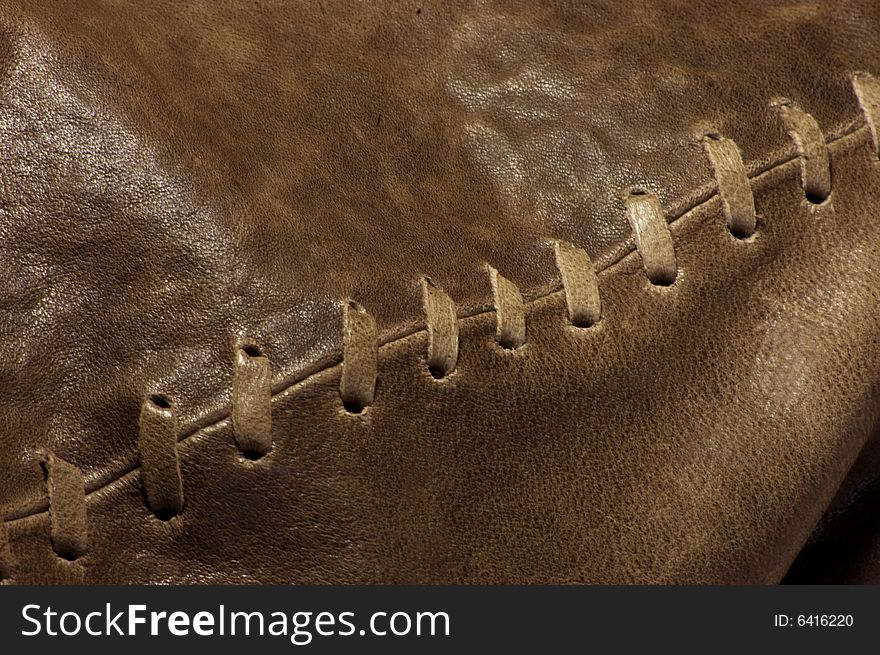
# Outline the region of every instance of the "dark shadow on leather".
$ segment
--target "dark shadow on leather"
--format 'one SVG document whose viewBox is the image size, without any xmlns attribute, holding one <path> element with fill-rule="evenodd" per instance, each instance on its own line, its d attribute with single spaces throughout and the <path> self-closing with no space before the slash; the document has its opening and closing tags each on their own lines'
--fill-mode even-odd
<svg viewBox="0 0 880 655">
<path fill-rule="evenodd" d="M 877 519 L 877 510 L 880 505 L 880 433 L 876 433 L 865 446 L 827 511 L 814 530 L 803 549 L 784 578 L 781 584 L 875 584 L 880 582 L 880 523 Z"/>
</svg>

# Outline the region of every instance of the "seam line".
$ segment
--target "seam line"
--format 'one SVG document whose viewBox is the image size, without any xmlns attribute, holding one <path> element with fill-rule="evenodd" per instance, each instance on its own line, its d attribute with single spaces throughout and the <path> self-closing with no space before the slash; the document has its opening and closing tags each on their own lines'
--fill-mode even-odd
<svg viewBox="0 0 880 655">
<path fill-rule="evenodd" d="M 342 362 L 341 352 L 318 360 L 311 366 L 281 380 L 272 387 L 271 394 L 272 400 L 285 394 L 297 385 L 324 372 L 338 367 Z M 667 213 L 667 223 L 672 226 L 691 212 L 707 204 L 718 195 L 718 183 L 708 183 L 702 190 L 698 188 L 694 198 L 690 202 Z M 192 423 L 180 433 L 177 443 L 183 443 L 203 431 L 229 421 L 232 409 L 227 406 Z M 137 472 L 141 468 L 139 462 L 135 460 L 105 476 L 99 477 L 86 484 L 86 499 Z M 629 236 L 596 267 L 596 275 L 601 275 L 635 252 L 633 237 Z M 748 179 L 754 180 L 797 159 L 799 155 L 788 148 L 781 157 L 765 164 L 749 166 Z M 5 521 L 7 525 L 47 513 L 48 499 L 6 514 Z M 833 136 L 826 140 L 829 146 L 861 132 L 867 133 L 868 127 L 864 120 L 856 119 L 833 131 Z M 411 336 L 426 332 L 427 325 L 423 322 L 403 330 L 392 332 L 379 340 L 378 348 L 392 345 Z M 557 283 L 523 303 L 528 307 L 563 293 L 562 285 Z M 457 322 L 496 311 L 490 303 L 476 306 L 457 316 Z M 859 146 L 864 139 L 857 139 L 851 147 Z"/>
</svg>

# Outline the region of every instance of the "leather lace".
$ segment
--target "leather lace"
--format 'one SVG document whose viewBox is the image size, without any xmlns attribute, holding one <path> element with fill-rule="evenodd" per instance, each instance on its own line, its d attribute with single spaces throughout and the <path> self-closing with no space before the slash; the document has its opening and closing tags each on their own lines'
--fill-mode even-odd
<svg viewBox="0 0 880 655">
<path fill-rule="evenodd" d="M 142 482 L 149 507 L 159 518 L 168 520 L 184 511 L 184 490 L 177 447 L 181 437 L 174 405 L 166 396 L 153 394 L 143 400 L 139 421 L 138 450 Z M 257 460 L 272 450 L 272 373 L 269 358 L 255 345 L 241 345 L 233 363 L 233 398 L 230 416 L 235 442 L 243 454 Z M 60 556 L 74 561 L 88 552 L 89 543 L 85 478 L 80 468 L 45 450 L 38 454 L 47 485 L 50 540 L 53 550 Z M 375 319 L 357 301 L 342 302 L 343 352 L 339 391 L 342 408 L 353 414 L 361 413 L 375 402 L 380 340 Z M 626 216 L 633 230 L 635 246 L 649 281 L 656 285 L 674 284 L 678 274 L 673 237 L 658 196 L 647 189 L 632 189 L 625 199 Z M 704 135 L 703 146 L 713 169 L 718 193 L 730 233 L 741 239 L 754 234 L 757 223 L 754 198 L 749 175 L 735 141 L 716 133 Z M 804 193 L 809 202 L 824 203 L 831 195 L 832 181 L 828 143 L 814 118 L 789 100 L 777 100 L 770 104 L 778 110 L 796 147 Z M 557 240 L 553 245 L 569 322 L 577 328 L 588 329 L 602 319 L 598 273 L 585 249 Z M 426 367 L 440 380 L 455 370 L 458 357 L 460 316 L 452 299 L 430 278 L 421 280 L 427 338 Z M 486 267 L 492 285 L 497 341 L 503 348 L 516 349 L 526 343 L 526 307 L 518 287 L 490 265 Z M 852 76 L 853 88 L 870 134 L 873 152 L 880 158 L 880 80 L 860 71 Z M 15 563 L 7 521 L 0 517 L 0 578 L 12 578 Z"/>
</svg>

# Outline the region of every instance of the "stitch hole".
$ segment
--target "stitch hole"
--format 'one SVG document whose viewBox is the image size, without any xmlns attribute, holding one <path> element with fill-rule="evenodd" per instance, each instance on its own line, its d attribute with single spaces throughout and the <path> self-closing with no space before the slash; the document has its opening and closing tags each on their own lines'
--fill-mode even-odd
<svg viewBox="0 0 880 655">
<path fill-rule="evenodd" d="M 751 233 L 743 235 L 737 234 L 734 230 L 729 230 L 729 233 L 733 241 L 736 243 L 750 244 L 754 242 L 759 238 L 759 234 L 761 230 L 761 215 L 756 215 L 756 224 L 754 229 Z"/>
<path fill-rule="evenodd" d="M 830 194 L 823 196 L 814 193 L 814 192 L 806 191 L 805 195 L 807 202 L 813 205 L 821 205 L 827 203 L 830 197 Z"/>
<path fill-rule="evenodd" d="M 663 277 L 659 277 L 650 280 L 650 284 L 655 287 L 667 288 L 671 286 L 677 281 L 678 277 L 678 272 L 676 269 L 674 276 Z"/>
<path fill-rule="evenodd" d="M 679 286 L 679 281 L 681 278 L 681 271 L 676 268 L 675 277 L 673 278 L 659 278 L 655 280 L 649 279 L 647 284 L 645 287 L 649 292 L 658 293 L 666 293 L 668 289 Z"/>
<path fill-rule="evenodd" d="M 164 409 L 170 409 L 172 405 L 169 399 L 165 396 L 161 394 L 154 394 L 149 396 L 149 401 L 157 407 Z"/>
<path fill-rule="evenodd" d="M 176 513 L 172 511 L 163 509 L 164 510 L 152 510 L 153 516 L 158 520 L 164 523 L 167 523 L 177 516 L 178 516 L 182 513 Z"/>
<path fill-rule="evenodd" d="M 356 402 L 348 401 L 343 401 L 343 408 L 348 414 L 357 415 L 362 414 L 365 408 L 362 404 Z"/>
<path fill-rule="evenodd" d="M 737 240 L 741 241 L 746 240 L 755 234 L 756 230 L 751 232 L 735 228 L 729 228 L 730 234 Z"/>
<path fill-rule="evenodd" d="M 262 453 L 257 451 L 249 450 L 241 451 L 240 450 L 240 454 L 243 459 L 253 462 L 255 462 L 263 458 L 267 453 Z"/>
<path fill-rule="evenodd" d="M 598 320 L 592 322 L 586 318 L 581 317 L 577 317 L 570 321 L 570 325 L 580 330 L 584 330 L 592 328 L 598 325 L 601 320 L 601 316 Z"/>
<path fill-rule="evenodd" d="M 437 380 L 441 380 L 445 378 L 448 374 L 448 372 L 444 372 L 441 368 L 432 364 L 429 364 L 428 369 L 432 377 Z"/>
<path fill-rule="evenodd" d="M 261 348 L 253 344 L 246 344 L 241 346 L 241 350 L 250 357 L 260 357 L 264 354 Z"/>
</svg>

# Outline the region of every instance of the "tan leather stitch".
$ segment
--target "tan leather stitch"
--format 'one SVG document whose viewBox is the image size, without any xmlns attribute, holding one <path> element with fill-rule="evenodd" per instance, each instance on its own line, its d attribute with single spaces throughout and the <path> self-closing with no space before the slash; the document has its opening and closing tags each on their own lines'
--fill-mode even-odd
<svg viewBox="0 0 880 655">
<path fill-rule="evenodd" d="M 588 327 L 598 322 L 601 316 L 601 304 L 598 286 L 598 276 L 588 254 L 582 249 L 561 241 L 555 241 L 554 246 L 556 265 L 561 275 L 569 317 L 572 324 L 578 327 Z"/>
<path fill-rule="evenodd" d="M 526 338 L 526 320 L 522 295 L 516 285 L 505 277 L 501 276 L 497 270 L 492 267 L 487 266 L 493 291 L 496 314 L 496 339 L 501 346 L 508 349 L 514 349 L 524 345 Z"/>
<path fill-rule="evenodd" d="M 742 238 L 747 237 L 754 233 L 756 222 L 756 215 L 753 195 L 747 173 L 739 149 L 733 140 L 716 135 L 706 135 L 703 140 L 704 146 L 713 168 L 729 230 L 736 236 Z"/>
<path fill-rule="evenodd" d="M 337 355 L 328 362 L 300 371 L 280 382 L 273 393 L 273 397 L 286 393 L 295 386 L 340 365 L 341 357 Z M 132 461 L 118 471 L 92 481 L 87 490 L 89 497 L 138 472 L 138 462 Z M 828 144 L 842 142 L 852 136 L 859 137 L 846 146 L 846 151 L 870 140 L 868 126 L 852 123 L 829 140 Z M 228 410 L 207 420 L 192 424 L 180 435 L 178 442 L 185 442 L 206 429 L 211 428 L 231 419 L 232 411 Z M 5 513 L 7 523 L 19 521 L 51 511 L 48 502 L 41 500 L 31 506 Z M 628 239 L 611 256 L 604 258 L 596 270 L 597 274 L 604 273 L 633 253 L 633 243 Z M 717 191 L 709 189 L 689 205 L 679 208 L 670 221 L 670 226 L 683 219 L 693 211 L 711 202 Z M 427 324 L 423 327 L 408 327 L 388 335 L 380 340 L 379 348 L 393 345 L 416 334 L 430 331 Z M 751 180 L 768 174 L 792 161 L 794 157 L 786 155 L 782 158 L 755 169 L 749 175 Z M 557 295 L 563 300 L 564 290 L 558 286 L 525 302 L 529 306 Z M 478 317 L 493 311 L 494 307 L 483 306 L 475 308 L 457 317 L 458 321 Z"/>
<path fill-rule="evenodd" d="M 429 369 L 434 377 L 441 378 L 452 372 L 457 364 L 459 331 L 458 320 L 455 305 L 449 296 L 433 283 L 428 277 L 422 278 L 423 304 L 426 317 L 426 326 L 428 334 L 428 352 L 427 359 Z"/>
<path fill-rule="evenodd" d="M 866 72 L 857 72 L 852 77 L 853 90 L 857 98 L 867 125 L 870 131 L 873 148 L 876 155 L 880 158 L 880 81 Z"/>
<path fill-rule="evenodd" d="M 246 346 L 237 350 L 234 367 L 232 411 L 231 415 L 234 438 L 240 450 L 250 458 L 260 458 L 272 449 L 271 423 L 271 372 L 269 360 L 255 346 Z"/>
<path fill-rule="evenodd" d="M 651 283 L 657 285 L 668 285 L 673 283 L 677 276 L 677 267 L 673 241 L 670 229 L 657 196 L 651 193 L 633 190 L 626 200 L 627 217 L 633 230 L 636 246 L 642 259 L 646 274 Z"/>
<path fill-rule="evenodd" d="M 357 413 L 373 403 L 377 378 L 378 336 L 375 319 L 358 304 L 352 301 L 345 304 L 343 318 L 343 349 L 342 372 L 340 378 L 340 395 L 346 410 Z"/>
<path fill-rule="evenodd" d="M 830 159 L 825 138 L 818 124 L 814 118 L 789 100 L 779 100 L 774 103 L 778 108 L 789 133 L 797 148 L 800 155 L 802 182 L 805 194 L 810 202 L 819 203 L 827 199 L 831 192 L 831 180 Z"/>
<path fill-rule="evenodd" d="M 178 426 L 175 413 L 170 403 L 163 396 L 151 396 L 142 403 L 139 419 L 139 430 L 138 445 L 143 482 L 149 505 L 155 514 L 161 517 L 178 515 L 183 509 L 183 491 L 177 447 Z"/>
<path fill-rule="evenodd" d="M 12 577 L 15 562 L 11 547 L 8 531 L 5 521 L 0 516 L 0 580 Z"/>
<path fill-rule="evenodd" d="M 39 460 L 46 478 L 49 504 L 50 533 L 53 550 L 62 557 L 73 560 L 86 554 L 89 542 L 86 515 L 85 489 L 83 474 L 78 468 L 47 451 L 40 451 Z"/>
</svg>

